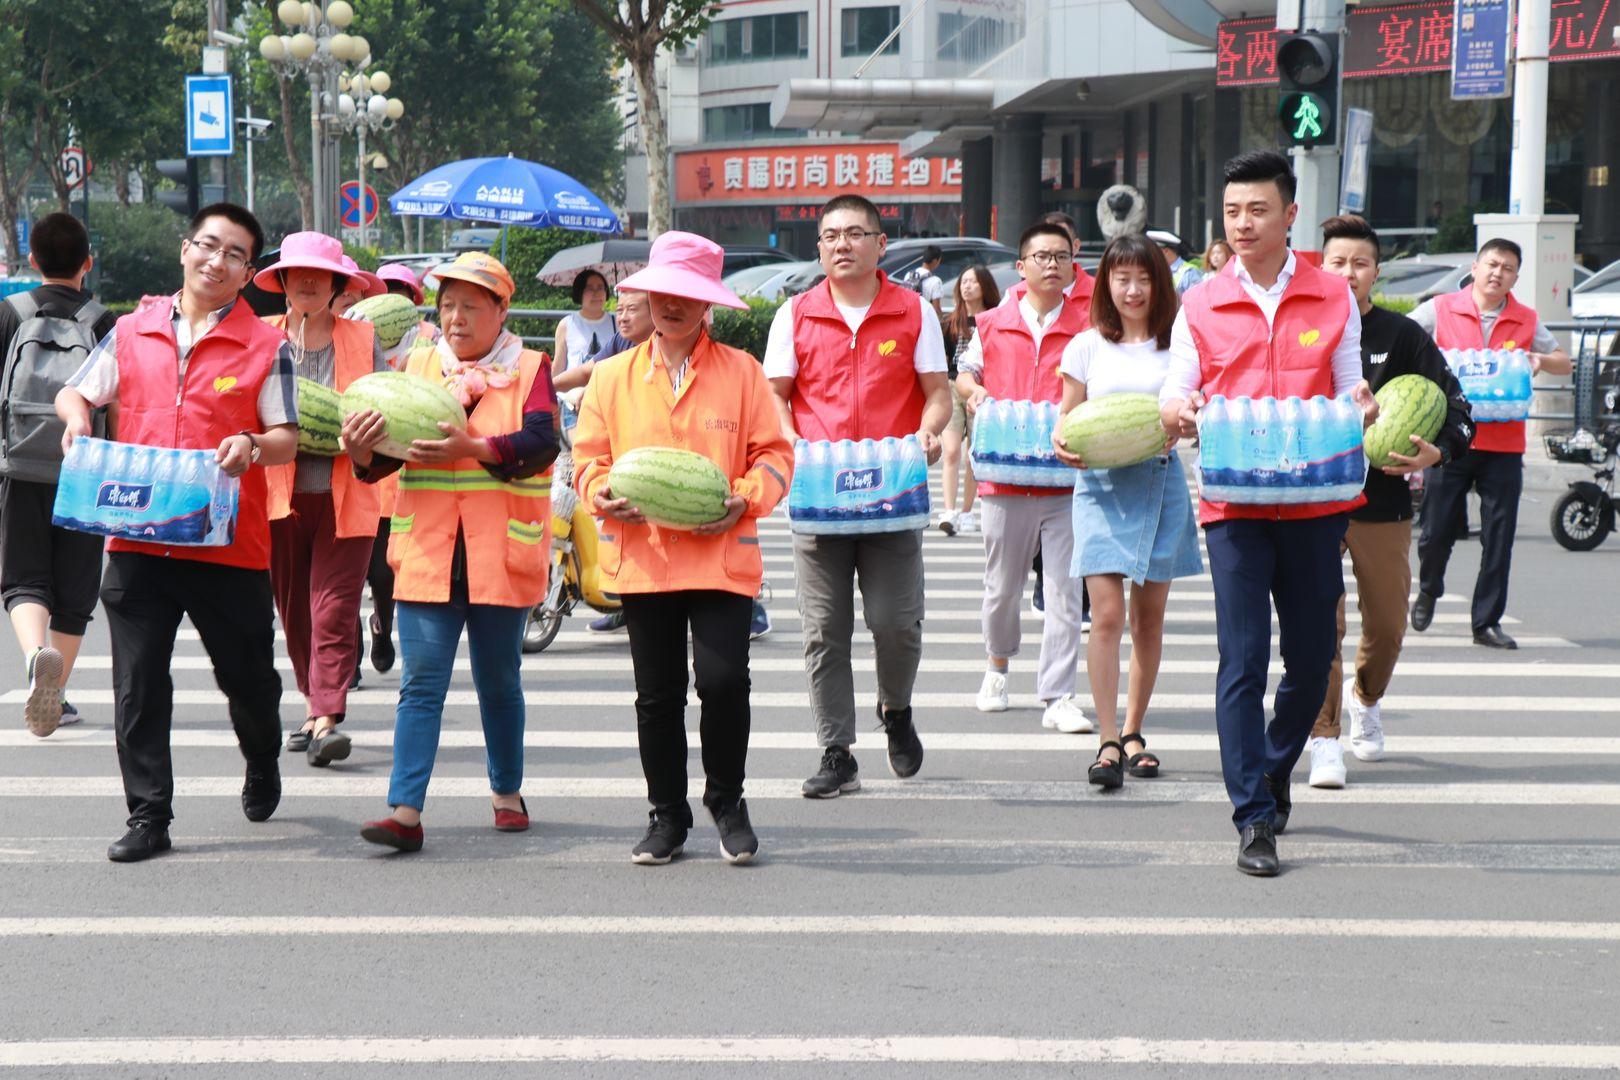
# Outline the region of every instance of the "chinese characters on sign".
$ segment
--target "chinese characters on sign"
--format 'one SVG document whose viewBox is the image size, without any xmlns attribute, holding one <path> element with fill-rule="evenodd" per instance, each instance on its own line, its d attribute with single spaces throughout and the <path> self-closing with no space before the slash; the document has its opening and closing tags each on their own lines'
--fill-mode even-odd
<svg viewBox="0 0 1620 1080">
<path fill-rule="evenodd" d="M 821 144 L 681 152 L 676 155 L 676 202 L 683 204 L 720 201 L 803 199 L 820 202 L 841 191 L 854 191 L 879 201 L 910 197 L 960 197 L 961 167 L 959 159 L 904 158 L 894 144 Z"/>
<path fill-rule="evenodd" d="M 1510 95 L 1512 11 L 1511 0 L 1458 0 L 1453 52 L 1451 97 L 1456 100 L 1502 98 Z"/>
<path fill-rule="evenodd" d="M 1463 0 L 1463 25 L 1458 25 L 1456 0 L 1431 0 L 1427 2 L 1351 8 L 1346 17 L 1346 35 L 1342 54 L 1344 77 L 1350 79 L 1386 75 L 1452 71 L 1454 42 L 1468 42 L 1470 32 L 1487 33 L 1486 12 L 1503 4 L 1506 0 Z M 1216 86 L 1224 88 L 1276 85 L 1276 28 L 1270 17 L 1223 21 L 1217 31 Z M 1555 62 L 1620 56 L 1612 35 L 1620 22 L 1620 3 L 1615 0 L 1553 0 L 1549 58 Z M 1471 53 L 1458 57 L 1459 65 L 1469 65 L 1482 58 Z"/>
</svg>

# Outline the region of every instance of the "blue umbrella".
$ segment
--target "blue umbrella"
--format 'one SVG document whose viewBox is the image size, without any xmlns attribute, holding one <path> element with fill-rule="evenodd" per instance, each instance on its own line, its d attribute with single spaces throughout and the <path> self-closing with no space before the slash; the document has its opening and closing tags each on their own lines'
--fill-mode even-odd
<svg viewBox="0 0 1620 1080">
<path fill-rule="evenodd" d="M 440 166 L 404 186 L 390 197 L 390 207 L 395 215 L 454 219 L 499 225 L 504 226 L 552 227 L 611 234 L 621 232 L 620 221 L 604 200 L 567 174 L 541 164 L 509 156 L 467 159 Z"/>
</svg>

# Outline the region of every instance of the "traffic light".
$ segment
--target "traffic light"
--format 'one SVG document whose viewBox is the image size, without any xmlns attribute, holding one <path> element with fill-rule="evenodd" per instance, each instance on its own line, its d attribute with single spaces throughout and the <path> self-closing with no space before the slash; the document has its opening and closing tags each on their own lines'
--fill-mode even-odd
<svg viewBox="0 0 1620 1080">
<path fill-rule="evenodd" d="M 183 215 L 189 221 L 202 205 L 200 201 L 201 189 L 197 159 L 188 157 L 180 159 L 163 159 L 156 162 L 156 169 L 161 176 L 179 185 L 179 190 L 158 191 L 157 201 Z"/>
<path fill-rule="evenodd" d="M 1283 144 L 1288 147 L 1333 146 L 1337 144 L 1340 81 L 1338 36 L 1314 32 L 1279 35 L 1276 62 L 1280 88 L 1279 117 Z"/>
</svg>

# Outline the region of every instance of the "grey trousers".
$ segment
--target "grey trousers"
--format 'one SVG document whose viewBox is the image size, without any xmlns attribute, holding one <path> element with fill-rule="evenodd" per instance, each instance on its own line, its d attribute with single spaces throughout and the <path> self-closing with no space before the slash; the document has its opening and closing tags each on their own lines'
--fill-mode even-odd
<svg viewBox="0 0 1620 1080">
<path fill-rule="evenodd" d="M 1048 496 L 1009 495 L 980 497 L 981 517 L 986 556 L 985 587 L 981 616 L 987 651 L 996 658 L 1010 658 L 1020 652 L 1022 612 L 1031 563 L 1037 551 L 1042 555 L 1044 611 L 1037 685 L 1038 696 L 1046 704 L 1075 692 L 1081 648 L 1081 581 L 1070 576 L 1073 554 L 1072 495 L 1066 493 Z"/>
<path fill-rule="evenodd" d="M 873 637 L 879 702 L 890 711 L 909 707 L 921 656 L 924 583 L 922 530 L 852 536 L 793 535 L 798 607 L 802 618 L 806 669 L 819 746 L 849 746 L 856 742 L 856 717 L 851 659 L 854 616 L 854 588 L 858 583 L 864 606 L 864 620 Z"/>
</svg>

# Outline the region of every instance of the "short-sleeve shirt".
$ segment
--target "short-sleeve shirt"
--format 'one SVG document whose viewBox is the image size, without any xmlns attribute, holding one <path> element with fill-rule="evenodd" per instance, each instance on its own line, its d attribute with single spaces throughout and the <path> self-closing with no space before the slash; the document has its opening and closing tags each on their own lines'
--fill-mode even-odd
<svg viewBox="0 0 1620 1080">
<path fill-rule="evenodd" d="M 1105 338 L 1094 326 L 1076 336 L 1066 345 L 1060 361 L 1060 372 L 1085 385 L 1088 400 L 1119 393 L 1145 393 L 1157 396 L 1165 380 L 1170 364 L 1170 350 L 1159 348 L 1155 340 L 1138 343 L 1114 343 Z"/>
<path fill-rule="evenodd" d="M 1433 338 L 1436 331 L 1438 314 L 1433 298 L 1425 301 L 1410 314 L 1409 318 Z M 1556 352 L 1560 347 L 1556 339 L 1538 318 L 1531 346 L 1531 351 L 1546 354 Z M 1495 325 L 1506 305 L 1505 299 L 1496 309 L 1479 314 L 1483 340 L 1488 342 Z"/>
<path fill-rule="evenodd" d="M 794 350 L 793 333 L 792 301 L 788 300 L 778 308 L 771 324 L 763 364 L 764 374 L 769 378 L 792 378 L 798 374 L 799 360 Z M 920 331 L 913 360 L 917 374 L 946 373 L 950 366 L 945 350 L 943 331 L 931 304 L 925 303 L 920 295 L 911 292 L 921 310 Z M 853 335 L 858 331 L 871 306 L 851 307 L 834 303 Z"/>
</svg>

